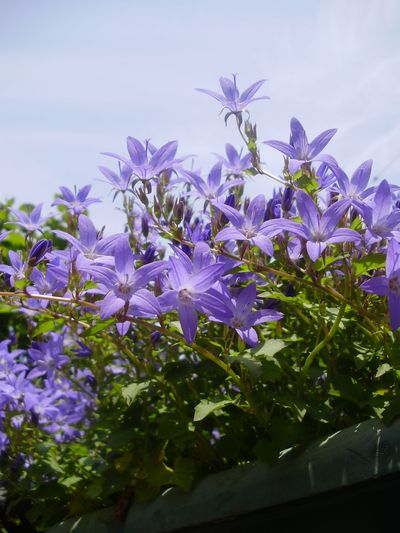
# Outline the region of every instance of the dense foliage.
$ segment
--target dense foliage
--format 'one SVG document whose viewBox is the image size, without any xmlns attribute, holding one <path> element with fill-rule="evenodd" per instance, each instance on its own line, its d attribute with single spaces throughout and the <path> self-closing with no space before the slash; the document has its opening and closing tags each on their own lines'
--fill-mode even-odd
<svg viewBox="0 0 400 533">
<path fill-rule="evenodd" d="M 206 175 L 190 166 L 191 159 L 177 156 L 178 144 L 173 140 L 157 149 L 152 143 L 127 137 L 127 156 L 106 153 L 117 161 L 114 168 L 98 167 L 127 218 L 121 233 L 106 235 L 107 228 L 96 229 L 87 212 L 90 205 L 101 200 L 90 197 L 90 185 L 74 191 L 62 186 L 55 199 L 57 215 L 42 216 L 42 205 L 14 207 L 12 200 L 1 205 L 0 324 L 0 515 L 5 531 L 40 531 L 64 518 L 114 504 L 119 519 L 133 501 L 150 500 L 174 484 L 186 491 L 201 477 L 257 458 L 273 463 L 284 448 L 304 445 L 320 436 L 376 416 L 389 423 L 400 411 L 398 395 L 400 358 L 397 328 L 400 324 L 400 200 L 397 187 L 385 181 L 369 185 L 372 161 L 364 161 L 350 178 L 331 155 L 321 154 L 337 130 L 325 130 L 310 143 L 300 122 L 293 117 L 289 142 L 258 141 L 256 127 L 246 110 L 263 84 L 263 79 L 239 94 L 235 79 L 220 78 L 222 93 L 199 89 L 222 104 L 227 125 L 236 125 L 245 152 L 229 145 Z M 260 158 L 261 146 L 266 158 L 272 148 L 284 154 L 282 176 L 271 175 Z M 258 181 L 260 194 L 250 199 L 243 194 L 248 177 Z M 270 199 L 263 194 L 264 182 L 273 179 L 279 184 Z"/>
</svg>

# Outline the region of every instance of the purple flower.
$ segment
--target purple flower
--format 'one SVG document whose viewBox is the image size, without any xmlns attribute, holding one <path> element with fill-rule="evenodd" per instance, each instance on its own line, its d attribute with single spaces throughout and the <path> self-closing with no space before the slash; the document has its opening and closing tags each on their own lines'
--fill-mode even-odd
<svg viewBox="0 0 400 533">
<path fill-rule="evenodd" d="M 344 242 L 361 242 L 361 236 L 354 230 L 347 228 L 335 228 L 346 211 L 348 206 L 346 202 L 337 202 L 331 205 L 321 216 L 317 207 L 308 194 L 303 191 L 299 190 L 296 195 L 296 205 L 303 222 L 302 227 L 298 235 L 305 238 L 307 251 L 309 256 L 312 261 L 316 261 L 325 249 L 328 244 Z"/>
<path fill-rule="evenodd" d="M 56 278 L 51 269 L 47 270 L 45 274 L 37 268 L 33 268 L 30 278 L 34 285 L 26 288 L 27 292 L 32 295 L 38 294 L 43 295 L 51 295 L 58 290 L 65 288 L 65 283 Z M 39 307 L 46 308 L 50 302 L 44 299 L 39 301 L 36 299 L 32 298 L 27 301 L 31 307 Z"/>
<path fill-rule="evenodd" d="M 206 243 L 200 241 L 195 245 L 192 262 L 185 253 L 176 248 L 179 257 L 170 257 L 169 283 L 171 288 L 162 294 L 159 298 L 160 304 L 164 312 L 177 310 L 184 335 L 187 342 L 192 343 L 195 337 L 198 323 L 197 311 L 206 314 L 212 314 L 221 313 L 221 299 L 217 296 L 209 294 L 209 290 L 227 269 L 227 265 L 223 263 L 213 263 L 210 249 Z M 231 314 L 228 309 L 226 319 Z"/>
<path fill-rule="evenodd" d="M 32 348 L 29 349 L 28 352 L 34 364 L 34 368 L 29 373 L 28 377 L 31 379 L 41 376 L 46 375 L 50 382 L 53 383 L 55 371 L 69 362 L 69 357 L 64 354 L 64 336 L 56 333 L 51 333 L 48 341 L 40 343 L 32 343 Z"/>
<path fill-rule="evenodd" d="M 240 94 L 236 82 L 236 75 L 233 75 L 233 81 L 224 77 L 220 77 L 219 81 L 223 94 L 220 94 L 210 90 L 198 88 L 196 90 L 204 93 L 216 99 L 226 108 L 233 113 L 240 113 L 251 103 L 257 100 L 268 99 L 270 98 L 268 96 L 264 96 L 253 98 L 254 94 L 256 93 L 266 80 L 260 80 L 254 83 Z"/>
<path fill-rule="evenodd" d="M 6 231 L 0 234 L 0 242 L 4 240 L 11 232 L 11 230 L 7 231 Z"/>
<path fill-rule="evenodd" d="M 159 308 L 153 301 L 154 296 L 148 291 L 143 288 L 167 267 L 167 261 L 157 261 L 143 266 L 137 269 L 134 268 L 134 263 L 135 257 L 126 238 L 120 238 L 115 245 L 115 270 L 106 267 L 96 266 L 89 266 L 84 269 L 94 276 L 100 283 L 100 291 L 106 294 L 104 299 L 100 302 L 100 317 L 103 319 L 107 318 L 121 310 L 125 306 L 127 311 L 130 306 L 135 306 L 143 313 L 148 313 L 153 316 L 155 307 L 157 312 Z"/>
<path fill-rule="evenodd" d="M 396 331 L 400 325 L 400 244 L 395 239 L 391 239 L 387 247 L 386 270 L 386 275 L 374 277 L 366 281 L 360 285 L 360 289 L 368 293 L 376 294 L 380 296 L 388 296 L 389 311 L 391 324 L 391 330 Z"/>
<path fill-rule="evenodd" d="M 189 183 L 193 185 L 200 196 L 207 200 L 218 199 L 227 191 L 233 187 L 244 183 L 242 179 L 235 179 L 221 184 L 221 175 L 222 163 L 220 162 L 214 165 L 210 171 L 207 178 L 207 183 L 196 173 L 189 171 L 182 170 L 181 172 L 186 178 Z"/>
<path fill-rule="evenodd" d="M 6 403 L 10 402 L 12 407 L 20 408 L 23 401 L 25 408 L 29 410 L 36 402 L 38 389 L 32 385 L 31 381 L 26 376 L 25 372 L 19 372 L 21 373 L 8 375 L 2 383 L 0 391 L 0 407 L 4 406 Z"/>
<path fill-rule="evenodd" d="M 258 346 L 258 338 L 257 333 L 253 326 L 266 322 L 279 320 L 284 316 L 280 312 L 269 309 L 265 309 L 257 311 L 252 311 L 257 296 L 256 283 L 251 283 L 243 289 L 237 297 L 233 297 L 225 286 L 220 283 L 220 289 L 222 292 L 222 299 L 223 305 L 231 311 L 232 316 L 227 319 L 225 318 L 219 319 L 218 314 L 211 318 L 225 323 L 234 328 L 245 343 L 252 347 Z M 217 294 L 217 290 L 213 289 L 211 294 Z"/>
<path fill-rule="evenodd" d="M 127 147 L 130 159 L 124 157 L 110 152 L 102 153 L 105 155 L 113 157 L 125 163 L 131 170 L 133 174 L 143 181 L 146 181 L 156 177 L 163 171 L 174 169 L 183 161 L 183 158 L 175 159 L 178 146 L 177 141 L 172 141 L 167 143 L 157 150 L 157 149 L 146 140 L 144 145 L 138 140 L 132 137 L 127 137 Z"/>
<path fill-rule="evenodd" d="M 324 161 L 326 160 L 331 163 L 334 161 L 331 156 L 319 155 L 337 131 L 337 129 L 330 129 L 325 131 L 320 134 L 309 144 L 306 133 L 302 125 L 294 116 L 291 120 L 291 133 L 289 143 L 274 140 L 268 141 L 264 141 L 264 143 L 280 151 L 290 159 L 290 169 L 292 173 L 295 173 L 303 163 L 315 160 Z"/>
<path fill-rule="evenodd" d="M 11 374 L 15 374 L 28 369 L 28 368 L 25 364 L 18 362 L 18 358 L 23 352 L 23 350 L 14 350 L 10 352 L 8 349 L 11 342 L 8 338 L 7 340 L 0 341 L 0 379 L 3 380 Z"/>
<path fill-rule="evenodd" d="M 0 264 L 0 271 L 10 276 L 10 284 L 13 288 L 15 285 L 15 281 L 24 279 L 25 277 L 27 267 L 27 263 L 22 261 L 21 254 L 12 250 L 9 250 L 9 257 L 10 265 Z"/>
<path fill-rule="evenodd" d="M 97 202 L 101 202 L 101 200 L 97 198 L 88 198 L 88 195 L 91 189 L 91 185 L 86 185 L 77 192 L 72 192 L 69 188 L 61 186 L 60 190 L 62 194 L 62 198 L 57 198 L 52 204 L 52 206 L 63 205 L 67 207 L 73 214 L 78 216 L 86 211 L 90 205 Z"/>
<path fill-rule="evenodd" d="M 233 226 L 224 228 L 215 236 L 215 241 L 225 241 L 234 240 L 247 241 L 251 244 L 259 247 L 265 253 L 271 256 L 273 255 L 273 246 L 269 237 L 274 231 L 265 230 L 264 218 L 266 210 L 266 201 L 264 195 L 259 195 L 252 199 L 249 205 L 245 217 L 237 210 L 225 204 L 214 201 L 213 205 L 218 209 L 226 216 Z M 275 227 L 275 233 L 280 231 Z"/>
<path fill-rule="evenodd" d="M 369 231 L 369 235 L 367 235 L 367 241 L 370 243 L 376 242 L 384 238 L 390 238 L 394 235 L 392 231 L 396 230 L 400 223 L 400 209 L 393 209 L 393 205 L 390 184 L 384 179 L 377 188 L 373 199 L 372 206 L 364 206 L 362 211 L 364 219 Z"/>
<path fill-rule="evenodd" d="M 329 165 L 330 168 L 337 180 L 337 187 L 343 198 L 359 212 L 363 213 L 365 205 L 364 200 L 370 196 L 374 191 L 375 187 L 366 188 L 371 174 L 372 160 L 367 160 L 360 165 L 354 172 L 350 180 L 343 170 L 339 166 L 333 165 Z"/>
<path fill-rule="evenodd" d="M 275 219 L 267 221 L 264 226 L 270 229 L 279 228 L 283 231 L 288 231 L 293 233 L 305 240 L 308 254 L 312 261 L 316 261 L 324 251 L 328 244 L 343 242 L 361 242 L 361 236 L 354 230 L 346 228 L 335 228 L 348 208 L 348 203 L 344 201 L 340 201 L 333 204 L 321 215 L 316 205 L 310 196 L 302 190 L 298 190 L 296 196 L 297 209 L 302 219 L 302 224 L 290 220 L 282 219 Z"/>
<path fill-rule="evenodd" d="M 78 219 L 78 224 L 80 240 L 79 240 L 68 233 L 60 230 L 53 230 L 57 236 L 66 240 L 87 260 L 86 263 L 99 262 L 109 264 L 113 264 L 112 254 L 113 254 L 115 245 L 118 239 L 123 238 L 128 239 L 128 234 L 117 234 L 104 238 L 102 236 L 102 232 L 97 231 L 92 221 L 87 216 L 82 214 Z"/>
<path fill-rule="evenodd" d="M 242 148 L 239 153 L 231 144 L 227 143 L 225 147 L 227 158 L 225 158 L 217 154 L 216 155 L 220 162 L 225 166 L 228 173 L 236 175 L 240 175 L 244 171 L 252 167 L 252 157 L 251 153 L 247 153 L 242 159 Z"/>
<path fill-rule="evenodd" d="M 98 168 L 102 173 L 105 177 L 107 182 L 110 183 L 117 192 L 126 192 L 130 188 L 132 181 L 132 171 L 131 167 L 126 164 L 119 164 L 119 175 L 110 169 L 103 166 L 99 166 Z"/>
<path fill-rule="evenodd" d="M 44 204 L 40 203 L 28 214 L 23 211 L 18 210 L 13 208 L 10 208 L 11 213 L 15 216 L 17 220 L 7 224 L 15 224 L 19 225 L 29 232 L 32 232 L 36 230 L 40 230 L 42 225 L 47 219 L 49 217 L 41 218 L 41 213 L 43 205 Z"/>
</svg>

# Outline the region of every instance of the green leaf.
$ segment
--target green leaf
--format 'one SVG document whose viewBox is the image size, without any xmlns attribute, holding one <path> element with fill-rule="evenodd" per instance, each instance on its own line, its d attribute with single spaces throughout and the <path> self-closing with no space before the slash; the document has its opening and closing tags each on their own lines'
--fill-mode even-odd
<svg viewBox="0 0 400 533">
<path fill-rule="evenodd" d="M 35 329 L 32 336 L 35 337 L 47 333 L 51 331 L 55 331 L 60 327 L 63 325 L 64 321 L 61 319 L 55 319 L 51 318 L 45 320 L 38 325 Z"/>
<path fill-rule="evenodd" d="M 141 393 L 149 388 L 150 381 L 146 381 L 139 383 L 133 383 L 121 389 L 121 393 L 128 406 L 132 405 L 136 400 Z"/>
<path fill-rule="evenodd" d="M 272 357 L 278 352 L 287 346 L 287 342 L 283 340 L 279 339 L 270 339 L 265 341 L 263 345 L 259 348 L 251 350 L 252 354 L 256 357 Z"/>
<path fill-rule="evenodd" d="M 385 363 L 379 366 L 375 375 L 376 378 L 378 378 L 390 371 L 392 370 L 392 366 L 387 363 Z"/>
<path fill-rule="evenodd" d="M 386 261 L 386 255 L 382 253 L 372 253 L 363 258 L 359 259 L 352 259 L 352 265 L 355 276 L 359 276 L 366 273 L 371 270 L 380 269 L 385 267 Z"/>
<path fill-rule="evenodd" d="M 191 489 L 193 484 L 195 471 L 196 470 L 194 461 L 190 459 L 182 457 L 177 457 L 174 463 L 174 467 L 172 477 L 172 482 L 187 492 Z"/>
<path fill-rule="evenodd" d="M 229 363 L 233 363 L 238 362 L 243 365 L 247 368 L 251 376 L 255 379 L 259 378 L 262 372 L 263 366 L 262 362 L 249 355 L 241 355 L 229 356 L 226 358 Z"/>
<path fill-rule="evenodd" d="M 73 485 L 74 485 L 80 481 L 81 481 L 81 477 L 80 477 L 73 475 L 61 480 L 60 479 L 60 483 L 66 487 L 70 487 Z"/>
<path fill-rule="evenodd" d="M 214 402 L 207 400 L 203 400 L 198 404 L 196 405 L 195 410 L 194 416 L 193 420 L 196 422 L 201 421 L 213 412 L 222 410 L 225 406 L 235 404 L 234 400 L 225 400 Z"/>
<path fill-rule="evenodd" d="M 108 319 L 110 320 L 96 322 L 96 324 L 87 329 L 81 334 L 83 337 L 87 337 L 92 335 L 96 335 L 96 334 L 109 328 L 115 323 L 115 319 Z"/>
<path fill-rule="evenodd" d="M 63 468 L 59 463 L 56 456 L 57 452 L 55 448 L 51 448 L 48 452 L 48 457 L 46 458 L 44 462 L 50 466 L 53 471 L 63 474 L 65 473 Z"/>
<path fill-rule="evenodd" d="M 13 311 L 13 307 L 9 305 L 4 303 L 0 303 L 0 314 L 7 314 Z"/>
</svg>

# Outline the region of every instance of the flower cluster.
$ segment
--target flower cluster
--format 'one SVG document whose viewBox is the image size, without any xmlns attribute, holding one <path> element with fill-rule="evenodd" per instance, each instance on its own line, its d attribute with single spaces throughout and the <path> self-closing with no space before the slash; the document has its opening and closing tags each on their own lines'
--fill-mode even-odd
<svg viewBox="0 0 400 533">
<path fill-rule="evenodd" d="M 149 140 L 127 139 L 127 156 L 104 152 L 118 161 L 118 169 L 99 166 L 100 172 L 121 200 L 127 223 L 120 233 L 106 235 L 106 227 L 98 231 L 87 210 L 101 199 L 89 196 L 90 184 L 74 192 L 64 186 L 52 205 L 58 209 L 56 216 L 42 216 L 43 204 L 18 210 L 10 205 L 0 235 L 2 259 L 0 266 L 0 312 L 7 318 L 3 331 L 9 338 L 0 342 L 0 452 L 14 459 L 22 453 L 26 464 L 40 462 L 41 449 L 33 445 L 26 453 L 18 443 L 30 433 L 63 446 L 90 438 L 96 460 L 81 461 L 82 473 L 68 478 L 65 467 L 56 468 L 50 458 L 51 473 L 39 469 L 42 480 L 58 476 L 65 488 L 75 483 L 96 498 L 101 490 L 96 484 L 110 459 L 115 476 L 113 487 L 135 477 L 136 491 L 149 491 L 149 487 L 181 483 L 177 469 L 189 458 L 196 464 L 229 465 L 256 457 L 275 457 L 281 448 L 307 441 L 304 435 L 340 428 L 344 422 L 393 412 L 390 403 L 399 386 L 396 344 L 400 325 L 400 189 L 386 180 L 369 186 L 373 162 L 363 161 L 350 178 L 333 156 L 323 153 L 337 129 L 327 129 L 310 142 L 299 119 L 291 119 L 289 142 L 271 140 L 260 143 L 247 111 L 248 105 L 267 96 L 255 97 L 265 80 L 257 81 L 240 94 L 235 77 L 219 79 L 223 95 L 206 89 L 197 89 L 217 100 L 234 118 L 244 147 L 226 144 L 224 156 L 216 154 L 217 161 L 205 172 L 186 167 L 187 157 L 178 156 L 178 141 L 170 141 L 157 149 Z M 280 150 L 284 157 L 282 175 L 275 176 L 262 167 L 260 148 Z M 244 195 L 248 175 L 259 181 L 259 193 L 251 199 Z M 264 190 L 265 179 L 275 179 L 280 185 L 268 199 Z M 352 368 L 360 372 L 363 387 L 348 377 Z M 137 412 L 133 408 L 144 391 L 149 397 Z M 279 350 L 286 350 L 286 357 L 274 357 Z M 283 430 L 293 424 L 293 437 Z M 73 447 L 72 465 L 79 450 Z M 375 385 L 372 376 L 385 381 Z M 140 480 L 151 480 L 144 489 Z"/>
</svg>

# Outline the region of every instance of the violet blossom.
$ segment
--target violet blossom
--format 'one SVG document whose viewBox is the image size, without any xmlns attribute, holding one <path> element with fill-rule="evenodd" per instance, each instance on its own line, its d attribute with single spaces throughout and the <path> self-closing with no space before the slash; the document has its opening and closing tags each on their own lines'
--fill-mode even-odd
<svg viewBox="0 0 400 533">
<path fill-rule="evenodd" d="M 335 160 L 331 156 L 319 155 L 337 131 L 337 129 L 332 129 L 326 130 L 317 136 L 314 140 L 309 143 L 306 133 L 301 123 L 294 116 L 290 122 L 291 131 L 289 143 L 275 140 L 265 141 L 263 143 L 278 150 L 288 157 L 290 161 L 290 170 L 293 174 L 300 168 L 303 163 L 308 163 L 315 160 L 322 161 L 326 161 L 331 163 Z"/>
<path fill-rule="evenodd" d="M 225 148 L 227 159 L 217 154 L 216 155 L 220 162 L 224 165 L 226 169 L 229 174 L 240 175 L 246 170 L 252 167 L 252 154 L 248 153 L 242 157 L 242 148 L 239 153 L 231 144 L 227 143 L 225 146 Z"/>
<path fill-rule="evenodd" d="M 254 98 L 255 94 L 265 82 L 267 80 L 259 80 L 251 85 L 240 94 L 236 82 L 236 75 L 232 74 L 233 81 L 224 77 L 220 77 L 219 80 L 223 95 L 207 89 L 197 88 L 196 90 L 212 97 L 218 101 L 231 112 L 236 114 L 241 112 L 251 103 L 258 100 L 269 99 L 269 96 L 262 96 Z"/>
<path fill-rule="evenodd" d="M 183 252 L 177 249 L 178 257 L 169 257 L 170 268 L 168 277 L 170 289 L 166 290 L 159 298 L 160 304 L 164 312 L 177 310 L 183 333 L 187 342 L 192 343 L 196 335 L 198 321 L 197 312 L 208 314 L 221 313 L 221 302 L 220 297 L 210 294 L 209 290 L 227 269 L 227 265 L 223 263 L 212 263 L 211 252 L 207 244 L 199 241 L 195 246 L 192 260 Z M 228 309 L 225 314 L 227 319 L 232 314 Z"/>
<path fill-rule="evenodd" d="M 232 225 L 221 230 L 215 237 L 215 242 L 233 240 L 246 241 L 253 245 L 257 246 L 266 254 L 272 256 L 274 251 L 270 236 L 279 233 L 279 228 L 265 229 L 264 217 L 266 212 L 266 201 L 264 195 L 258 195 L 252 199 L 248 207 L 245 215 L 243 215 L 237 210 L 225 204 L 213 200 L 212 204 L 225 215 Z"/>
<path fill-rule="evenodd" d="M 189 171 L 181 170 L 181 173 L 191 185 L 193 185 L 199 195 L 206 200 L 218 200 L 227 191 L 233 187 L 244 183 L 243 179 L 236 179 L 225 182 L 221 184 L 221 177 L 222 163 L 218 161 L 211 169 L 205 182 L 197 173 Z"/>
<path fill-rule="evenodd" d="M 88 198 L 88 195 L 91 189 L 91 185 L 87 185 L 77 191 L 72 192 L 69 188 L 63 186 L 59 187 L 62 194 L 62 198 L 58 198 L 53 201 L 52 206 L 61 205 L 65 206 L 72 213 L 77 216 L 85 212 L 91 204 L 102 201 L 98 198 Z"/>
<path fill-rule="evenodd" d="M 185 158 L 176 159 L 175 156 L 177 151 L 178 145 L 177 141 L 171 141 L 162 146 L 161 148 L 157 149 L 146 140 L 144 146 L 138 139 L 131 137 L 127 137 L 127 147 L 130 159 L 114 153 L 108 152 L 104 152 L 103 154 L 117 159 L 125 163 L 131 170 L 134 175 L 139 179 L 143 181 L 147 181 L 157 177 L 163 171 L 175 169 Z"/>
<path fill-rule="evenodd" d="M 376 294 L 380 296 L 388 296 L 389 311 L 391 324 L 391 330 L 396 331 L 400 326 L 400 243 L 393 239 L 391 239 L 387 247 L 386 266 L 386 275 L 376 276 L 371 278 L 360 285 L 360 289 L 368 293 Z"/>
<path fill-rule="evenodd" d="M 41 213 L 43 206 L 41 202 L 29 213 L 19 210 L 10 207 L 10 211 L 17 220 L 6 224 L 14 224 L 19 225 L 24 228 L 28 232 L 33 232 L 37 230 L 40 230 L 45 221 L 49 218 L 47 217 L 42 217 Z"/>
<path fill-rule="evenodd" d="M 235 298 L 223 284 L 219 284 L 218 289 L 212 289 L 211 294 L 217 295 L 220 291 L 222 294 L 222 302 L 221 309 L 225 308 L 230 310 L 232 315 L 228 319 L 219 317 L 217 312 L 214 317 L 209 317 L 213 320 L 224 322 L 236 331 L 243 341 L 251 347 L 257 346 L 258 342 L 258 338 L 257 333 L 253 326 L 266 322 L 281 320 L 284 315 L 280 312 L 269 309 L 264 309 L 256 311 L 252 310 L 256 300 L 257 295 L 256 284 L 253 282 L 240 291 L 238 296 Z"/>
</svg>

